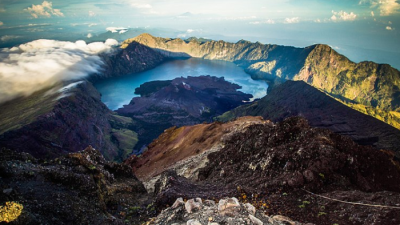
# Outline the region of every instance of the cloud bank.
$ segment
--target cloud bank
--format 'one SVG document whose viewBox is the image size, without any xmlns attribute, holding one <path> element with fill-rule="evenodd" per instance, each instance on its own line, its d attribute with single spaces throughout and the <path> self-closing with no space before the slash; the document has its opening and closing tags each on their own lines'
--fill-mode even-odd
<svg viewBox="0 0 400 225">
<path fill-rule="evenodd" d="M 332 10 L 332 14 L 331 20 L 335 22 L 338 21 L 354 21 L 357 17 L 357 15 L 352 12 L 348 13 L 344 11 L 342 11 L 336 12 Z"/>
<path fill-rule="evenodd" d="M 375 8 L 379 10 L 381 16 L 388 16 L 399 12 L 400 8 L 400 3 L 396 0 L 360 0 L 359 3 L 360 5 L 365 3 L 370 4 L 371 8 Z"/>
<path fill-rule="evenodd" d="M 111 32 L 113 33 L 117 33 L 117 32 L 121 34 L 126 32 L 128 29 L 129 28 L 121 27 L 107 27 L 106 30 Z"/>
<path fill-rule="evenodd" d="M 1 42 L 6 42 L 20 38 L 21 38 L 21 36 L 13 35 L 3 35 L 5 36 L 1 36 L 0 39 Z"/>
<path fill-rule="evenodd" d="M 5 48 L 0 51 L 0 88 L 0 103 L 10 100 L 20 96 L 27 96 L 37 91 L 55 84 L 60 81 L 80 79 L 94 73 L 99 72 L 100 68 L 103 63 L 98 54 L 112 51 L 112 46 L 117 45 L 117 41 L 113 39 L 108 39 L 105 43 L 97 42 L 87 44 L 83 41 L 72 42 L 68 42 L 40 39 L 12 48 Z"/>
<path fill-rule="evenodd" d="M 285 24 L 289 24 L 298 23 L 300 22 L 300 18 L 298 17 L 294 17 L 292 18 L 286 18 L 284 21 Z"/>
<path fill-rule="evenodd" d="M 32 17 L 37 18 L 41 17 L 45 17 L 50 18 L 52 15 L 60 17 L 64 17 L 64 14 L 59 10 L 61 9 L 53 9 L 52 2 L 44 1 L 43 2 L 41 5 L 36 5 L 32 4 L 32 7 L 29 7 L 23 10 L 30 13 Z"/>
<path fill-rule="evenodd" d="M 248 23 L 250 24 L 256 25 L 263 24 L 275 24 L 275 21 L 271 19 L 267 19 L 269 20 L 259 21 L 254 21 Z"/>
</svg>

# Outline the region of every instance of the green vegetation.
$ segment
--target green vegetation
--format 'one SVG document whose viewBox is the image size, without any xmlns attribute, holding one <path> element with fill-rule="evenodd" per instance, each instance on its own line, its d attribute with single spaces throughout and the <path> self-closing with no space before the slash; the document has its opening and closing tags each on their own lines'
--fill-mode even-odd
<svg viewBox="0 0 400 225">
<path fill-rule="evenodd" d="M 108 119 L 112 127 L 117 129 L 118 128 L 127 128 L 132 125 L 133 121 L 132 118 L 128 117 L 121 116 L 114 112 L 113 113 Z"/>
<path fill-rule="evenodd" d="M 119 155 L 121 159 L 125 159 L 131 154 L 133 149 L 137 143 L 138 141 L 138 135 L 134 131 L 126 129 L 112 129 L 112 139 L 113 137 L 116 143 L 117 141 L 118 148 L 120 149 L 119 154 Z"/>
<path fill-rule="evenodd" d="M 97 169 L 96 168 L 96 166 L 94 165 L 90 165 L 89 164 L 88 169 L 93 170 Z"/>
<path fill-rule="evenodd" d="M 324 212 L 323 212 L 319 212 L 318 215 L 318 217 L 323 216 L 328 214 Z"/>
<path fill-rule="evenodd" d="M 30 96 L 26 97 L 21 97 L 5 103 L 1 105 L 0 116 L 1 120 L 0 127 L 0 135 L 8 131 L 17 129 L 31 123 L 36 120 L 36 118 L 49 112 L 52 110 L 56 101 L 54 101 L 59 95 L 59 93 L 50 92 L 56 90 L 62 86 L 60 85 L 55 85 L 55 86 L 36 92 Z"/>
<path fill-rule="evenodd" d="M 302 201 L 303 204 L 299 205 L 299 208 L 304 208 L 311 203 L 308 201 Z"/>
<path fill-rule="evenodd" d="M 113 160 L 121 161 L 127 158 L 132 152 L 134 148 L 138 142 L 138 134 L 134 131 L 135 127 L 134 121 L 131 118 L 118 115 L 115 112 L 109 116 L 108 120 L 110 123 L 112 128 L 110 134 L 106 138 L 114 143 L 119 149 L 118 154 L 118 158 Z"/>
</svg>

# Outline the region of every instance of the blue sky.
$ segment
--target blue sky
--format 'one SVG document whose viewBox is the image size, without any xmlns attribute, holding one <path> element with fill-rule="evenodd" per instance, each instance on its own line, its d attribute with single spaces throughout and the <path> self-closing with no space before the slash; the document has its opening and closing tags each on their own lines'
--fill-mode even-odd
<svg viewBox="0 0 400 225">
<path fill-rule="evenodd" d="M 0 0 L 0 42 L 8 42 L 29 37 L 62 39 L 87 38 L 102 32 L 106 32 L 106 28 L 113 27 L 136 28 L 134 27 L 163 28 L 174 30 L 177 37 L 199 36 L 217 38 L 233 41 L 241 39 L 303 47 L 311 44 L 322 43 L 328 44 L 354 61 L 371 60 L 383 63 L 389 63 L 400 69 L 400 3 L 396 0 L 245 0 L 218 0 L 110 0 L 70 0 L 66 1 L 54 0 L 50 1 L 36 0 Z"/>
</svg>

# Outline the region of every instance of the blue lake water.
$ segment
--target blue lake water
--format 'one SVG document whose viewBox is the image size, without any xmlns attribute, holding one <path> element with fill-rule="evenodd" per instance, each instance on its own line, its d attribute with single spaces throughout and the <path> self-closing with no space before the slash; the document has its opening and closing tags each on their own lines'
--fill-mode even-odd
<svg viewBox="0 0 400 225">
<path fill-rule="evenodd" d="M 122 76 L 123 77 L 114 78 L 101 81 L 94 84 L 97 89 L 102 95 L 102 100 L 111 110 L 115 110 L 129 103 L 133 97 L 139 96 L 134 94 L 136 88 L 146 82 L 157 80 L 171 80 L 177 77 L 208 75 L 219 77 L 224 77 L 227 81 L 238 84 L 243 87 L 240 91 L 251 94 L 256 98 L 260 98 L 266 95 L 266 90 L 268 86 L 264 81 L 258 81 L 251 79 L 250 75 L 244 72 L 245 71 L 233 63 L 224 61 L 214 60 L 208 60 L 196 58 L 192 58 L 184 60 L 175 60 L 166 62 L 155 68 L 144 72 Z"/>
</svg>

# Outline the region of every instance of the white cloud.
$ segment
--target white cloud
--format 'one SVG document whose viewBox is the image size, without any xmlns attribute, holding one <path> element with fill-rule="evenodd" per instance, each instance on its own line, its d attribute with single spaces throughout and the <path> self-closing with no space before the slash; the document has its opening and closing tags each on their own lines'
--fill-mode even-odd
<svg viewBox="0 0 400 225">
<path fill-rule="evenodd" d="M 320 19 L 316 19 L 315 21 L 314 19 L 314 22 L 319 23 L 321 23 L 321 20 Z"/>
<path fill-rule="evenodd" d="M 340 50 L 341 48 L 337 46 L 331 46 L 333 49 Z"/>
<path fill-rule="evenodd" d="M 7 42 L 11 40 L 21 38 L 21 36 L 11 35 L 5 35 L 1 37 L 0 40 L 3 42 Z"/>
<path fill-rule="evenodd" d="M 150 4 L 144 0 L 129 0 L 128 3 L 131 7 L 139 9 L 151 9 L 153 8 L 151 4 Z"/>
<path fill-rule="evenodd" d="M 0 22 L 0 26 L 4 25 L 4 24 L 1 20 Z"/>
<path fill-rule="evenodd" d="M 190 18 L 188 17 L 192 17 L 195 15 L 190 12 L 185 12 L 187 13 L 184 13 L 180 15 L 176 16 L 176 18 L 183 19 Z"/>
<path fill-rule="evenodd" d="M 142 9 L 150 9 L 153 7 L 149 4 L 144 3 L 132 3 L 131 6 L 135 8 Z"/>
<path fill-rule="evenodd" d="M 119 27 L 107 27 L 106 30 L 111 32 L 114 33 L 118 33 L 116 32 L 122 33 L 126 32 L 128 29 L 129 28 Z"/>
<path fill-rule="evenodd" d="M 344 11 L 342 11 L 336 12 L 332 10 L 332 14 L 331 20 L 335 22 L 340 21 L 354 21 L 357 17 L 357 15 L 352 12 L 348 13 Z"/>
<path fill-rule="evenodd" d="M 390 30 L 388 31 L 395 30 L 390 26 L 386 26 L 386 30 Z"/>
<path fill-rule="evenodd" d="M 360 0 L 359 3 L 359 4 L 363 4 L 365 3 L 370 4 L 371 9 L 372 8 L 376 8 L 380 11 L 380 15 L 383 16 L 388 16 L 399 12 L 400 8 L 400 5 L 397 0 Z"/>
<path fill-rule="evenodd" d="M 261 21 L 257 21 L 249 22 L 249 24 L 255 24 L 253 25 L 264 24 L 275 24 L 275 21 L 271 19 L 267 19 L 269 20 Z"/>
<path fill-rule="evenodd" d="M 177 37 L 180 38 L 197 37 L 203 36 L 204 35 L 204 31 L 201 29 L 187 29 L 185 33 L 178 34 Z"/>
<path fill-rule="evenodd" d="M 50 18 L 52 15 L 60 17 L 62 17 L 65 15 L 58 9 L 53 9 L 52 4 L 52 2 L 44 1 L 43 2 L 41 5 L 36 5 L 32 4 L 32 7 L 29 7 L 23 10 L 30 13 L 32 17 L 37 18 L 41 17 L 45 17 Z"/>
<path fill-rule="evenodd" d="M 300 22 L 300 18 L 298 17 L 294 17 L 292 18 L 286 18 L 284 21 L 285 24 L 289 24 L 298 23 Z"/>
<path fill-rule="evenodd" d="M 99 24 L 95 23 L 90 23 L 88 26 L 88 27 L 97 26 Z"/>
<path fill-rule="evenodd" d="M 87 38 L 92 38 L 94 36 L 90 33 L 88 33 L 87 36 Z"/>
<path fill-rule="evenodd" d="M 138 13 L 147 15 L 152 14 L 150 15 L 159 14 L 159 12 L 158 12 L 153 9 L 153 5 L 151 3 L 154 1 L 144 0 L 121 0 L 123 4 L 130 6 L 130 7 L 135 9 L 136 12 L 134 13 Z"/>
<path fill-rule="evenodd" d="M 96 16 L 96 13 L 92 11 L 88 11 L 89 18 L 90 17 Z"/>
<path fill-rule="evenodd" d="M 87 44 L 83 41 L 69 42 L 39 39 L 13 48 L 5 48 L 0 51 L 0 88 L 0 103 L 10 100 L 19 96 L 28 96 L 34 92 L 50 86 L 60 81 L 69 80 L 76 80 L 87 76 L 92 73 L 99 72 L 102 62 L 98 54 L 111 51 L 113 45 L 118 44 L 117 40 L 109 39 L 104 43 L 98 42 Z"/>
<path fill-rule="evenodd" d="M 371 12 L 371 16 L 374 17 L 375 15 L 375 14 L 372 10 Z"/>
</svg>

